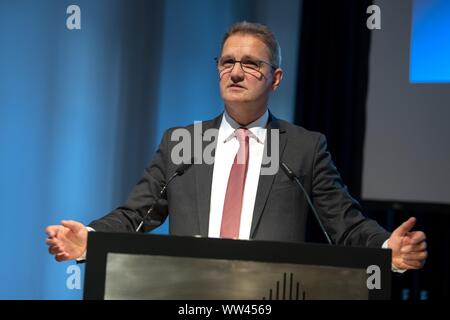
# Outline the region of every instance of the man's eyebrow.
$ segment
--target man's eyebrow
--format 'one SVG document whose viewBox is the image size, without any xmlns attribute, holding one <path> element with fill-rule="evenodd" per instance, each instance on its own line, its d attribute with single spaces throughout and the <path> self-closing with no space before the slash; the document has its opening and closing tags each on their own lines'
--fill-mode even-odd
<svg viewBox="0 0 450 320">
<path fill-rule="evenodd" d="M 241 57 L 241 60 L 244 59 L 258 60 L 260 59 L 256 57 L 251 55 L 245 55 Z"/>
<path fill-rule="evenodd" d="M 234 56 L 233 56 L 229 54 L 221 56 L 221 59 L 234 59 Z"/>
<path fill-rule="evenodd" d="M 241 60 L 244 59 L 259 60 L 259 58 L 255 57 L 256 56 L 246 54 L 241 57 Z M 221 59 L 231 59 L 235 60 L 235 57 L 234 56 L 230 54 L 226 54 L 226 55 L 221 56 Z"/>
</svg>

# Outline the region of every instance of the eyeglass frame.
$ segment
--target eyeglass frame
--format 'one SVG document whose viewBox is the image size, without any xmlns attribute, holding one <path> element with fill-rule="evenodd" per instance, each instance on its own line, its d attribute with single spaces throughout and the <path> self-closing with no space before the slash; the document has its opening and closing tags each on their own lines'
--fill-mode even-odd
<svg viewBox="0 0 450 320">
<path fill-rule="evenodd" d="M 258 59 L 253 60 L 259 64 L 258 69 L 259 70 L 254 69 L 252 69 L 261 74 L 261 75 L 265 77 L 263 73 L 260 71 L 261 67 L 261 64 L 265 64 L 271 67 L 272 71 L 274 71 L 280 67 L 278 67 L 266 61 Z M 231 71 L 232 71 L 235 66 L 236 63 L 239 63 L 241 70 L 245 73 L 249 73 L 245 71 L 242 65 L 242 60 L 236 60 L 233 58 L 234 59 L 229 58 L 234 61 L 233 64 L 233 66 L 228 69 Z M 216 65 L 219 68 L 219 62 L 221 58 L 217 57 L 214 58 Z M 219 69 L 219 72 L 221 72 L 225 70 L 225 69 L 221 71 Z"/>
</svg>

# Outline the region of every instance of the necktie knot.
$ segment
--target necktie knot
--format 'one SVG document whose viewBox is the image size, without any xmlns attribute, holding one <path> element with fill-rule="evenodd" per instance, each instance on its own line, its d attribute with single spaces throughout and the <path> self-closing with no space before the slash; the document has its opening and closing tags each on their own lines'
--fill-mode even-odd
<svg viewBox="0 0 450 320">
<path fill-rule="evenodd" d="M 248 129 L 246 128 L 239 128 L 235 130 L 235 135 L 238 140 L 241 146 L 245 141 L 247 137 L 248 139 Z"/>
</svg>

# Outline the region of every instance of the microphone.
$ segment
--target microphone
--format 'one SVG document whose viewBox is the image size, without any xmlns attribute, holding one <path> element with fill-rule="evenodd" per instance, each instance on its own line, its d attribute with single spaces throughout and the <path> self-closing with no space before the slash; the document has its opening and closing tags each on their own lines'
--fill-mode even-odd
<svg viewBox="0 0 450 320">
<path fill-rule="evenodd" d="M 153 211 L 157 202 L 159 206 L 159 201 L 164 197 L 166 190 L 168 186 L 175 177 L 183 175 L 194 163 L 194 159 L 191 159 L 190 163 L 184 163 L 179 166 L 174 173 L 163 186 L 157 198 L 153 203 L 149 209 L 136 229 L 135 232 L 139 232 L 142 227 L 144 222 L 149 215 L 153 212 Z"/>
<path fill-rule="evenodd" d="M 290 180 L 292 180 L 297 183 L 297 184 L 300 188 L 305 196 L 309 206 L 313 212 L 315 217 L 318 222 L 319 225 L 329 244 L 332 245 L 333 243 L 320 219 L 318 214 L 313 204 L 312 203 L 310 198 L 299 179 L 291 169 L 283 162 L 281 162 L 281 166 L 286 175 L 288 176 Z"/>
</svg>

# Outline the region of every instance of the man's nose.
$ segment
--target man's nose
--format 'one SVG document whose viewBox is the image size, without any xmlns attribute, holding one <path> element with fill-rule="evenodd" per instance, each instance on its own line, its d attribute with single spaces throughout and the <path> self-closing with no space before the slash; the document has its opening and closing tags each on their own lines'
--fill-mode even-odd
<svg viewBox="0 0 450 320">
<path fill-rule="evenodd" d="M 245 74 L 240 63 L 241 62 L 236 62 L 233 67 L 230 73 L 230 77 L 233 82 L 239 82 L 243 80 L 245 76 Z"/>
</svg>

